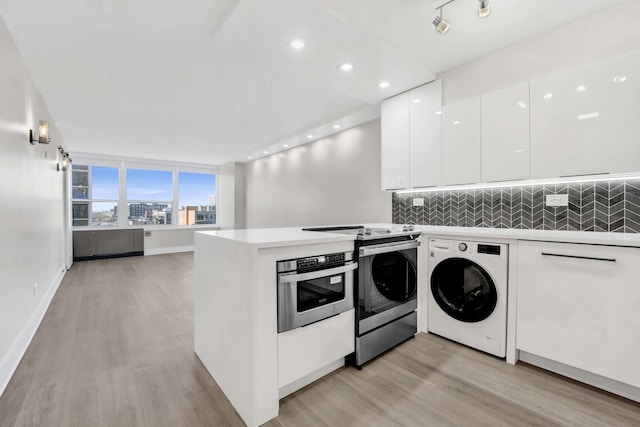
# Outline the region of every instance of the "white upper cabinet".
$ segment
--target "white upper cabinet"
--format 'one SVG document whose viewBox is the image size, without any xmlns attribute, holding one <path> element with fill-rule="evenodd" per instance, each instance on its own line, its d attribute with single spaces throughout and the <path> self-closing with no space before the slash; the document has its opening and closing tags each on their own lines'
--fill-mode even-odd
<svg viewBox="0 0 640 427">
<path fill-rule="evenodd" d="M 497 91 L 482 96 L 482 182 L 489 182 L 528 179 L 530 175 L 529 164 L 529 82 Z"/>
<path fill-rule="evenodd" d="M 442 177 L 444 185 L 477 183 L 481 181 L 481 109 L 480 97 L 476 97 L 443 107 L 442 112 Z"/>
<path fill-rule="evenodd" d="M 410 138 L 410 110 L 409 91 L 383 101 L 381 107 L 381 170 L 382 190 L 404 189 L 409 187 L 409 178 L 410 156 L 409 152 Z"/>
<path fill-rule="evenodd" d="M 438 80 L 419 87 L 410 92 L 410 187 L 421 187 L 438 186 L 442 184 L 442 167 L 441 148 L 442 130 L 441 126 L 442 92 L 442 81 Z"/>
<path fill-rule="evenodd" d="M 440 79 L 407 92 L 397 95 L 382 102 L 381 117 L 382 190 L 391 190 L 418 187 L 436 186 L 441 185 L 441 118 L 442 83 Z"/>
<path fill-rule="evenodd" d="M 638 140 L 640 133 L 640 51 L 635 51 L 566 72 L 556 74 L 531 82 L 531 178 L 539 178 L 621 172 L 640 171 L 640 144 Z"/>
</svg>

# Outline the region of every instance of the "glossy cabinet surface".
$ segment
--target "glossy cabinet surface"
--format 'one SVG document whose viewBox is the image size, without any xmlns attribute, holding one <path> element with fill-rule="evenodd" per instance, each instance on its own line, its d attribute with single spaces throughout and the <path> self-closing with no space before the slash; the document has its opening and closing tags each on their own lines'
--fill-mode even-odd
<svg viewBox="0 0 640 427">
<path fill-rule="evenodd" d="M 351 353 L 355 350 L 355 317 L 354 310 L 352 309 L 330 318 L 309 325 L 278 334 L 278 383 L 281 388 Z"/>
<path fill-rule="evenodd" d="M 442 112 L 442 179 L 444 185 L 477 183 L 481 181 L 481 112 L 480 97 L 476 97 L 443 107 Z"/>
<path fill-rule="evenodd" d="M 381 107 L 381 178 L 382 190 L 400 189 L 409 187 L 410 148 L 410 110 L 409 91 L 383 101 Z"/>
<path fill-rule="evenodd" d="M 529 83 L 525 83 L 483 95 L 482 96 L 481 104 L 482 114 L 482 182 L 490 182 L 528 179 L 530 175 L 529 164 Z"/>
<path fill-rule="evenodd" d="M 442 80 L 438 80 L 419 87 L 410 92 L 410 187 L 426 187 L 442 185 L 442 167 L 441 148 L 442 130 L 441 126 L 442 92 Z"/>
<path fill-rule="evenodd" d="M 636 338 L 640 327 L 640 289 L 637 270 L 640 248 L 631 248 L 575 244 L 519 241 L 518 246 L 516 328 L 516 345 L 517 349 L 557 362 L 640 388 L 640 367 L 636 357 L 640 352 L 640 341 Z"/>
<path fill-rule="evenodd" d="M 571 70 L 531 81 L 531 178 L 539 178 L 621 172 L 640 171 L 640 144 L 637 139 L 640 134 L 640 51 L 634 51 Z"/>
</svg>

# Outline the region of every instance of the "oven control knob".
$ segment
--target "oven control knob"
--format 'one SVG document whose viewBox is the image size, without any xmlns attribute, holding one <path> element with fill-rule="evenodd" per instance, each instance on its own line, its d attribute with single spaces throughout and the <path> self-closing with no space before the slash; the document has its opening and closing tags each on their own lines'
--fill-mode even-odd
<svg viewBox="0 0 640 427">
<path fill-rule="evenodd" d="M 372 234 L 372 230 L 369 228 L 365 228 L 364 230 L 364 234 L 366 235 L 370 235 Z"/>
<path fill-rule="evenodd" d="M 467 250 L 468 247 L 466 243 L 461 242 L 460 244 L 459 242 L 458 249 L 463 252 Z"/>
<path fill-rule="evenodd" d="M 414 231 L 414 226 L 412 225 L 405 225 L 404 227 L 403 225 L 403 230 L 401 231 L 405 232 L 409 232 Z"/>
</svg>

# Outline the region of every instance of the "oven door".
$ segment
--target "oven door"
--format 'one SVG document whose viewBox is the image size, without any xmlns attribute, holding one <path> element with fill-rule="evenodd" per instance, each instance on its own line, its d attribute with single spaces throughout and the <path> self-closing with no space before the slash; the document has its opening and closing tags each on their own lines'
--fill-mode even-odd
<svg viewBox="0 0 640 427">
<path fill-rule="evenodd" d="M 282 273 L 278 275 L 278 332 L 282 332 L 322 320 L 350 309 L 354 307 L 353 291 L 354 271 L 357 267 L 358 263 L 351 263 L 343 266 L 303 273 Z"/>
<path fill-rule="evenodd" d="M 359 247 L 359 253 L 358 308 L 359 332 L 363 333 L 395 318 L 411 312 L 417 308 L 417 248 L 421 243 L 414 240 Z"/>
</svg>

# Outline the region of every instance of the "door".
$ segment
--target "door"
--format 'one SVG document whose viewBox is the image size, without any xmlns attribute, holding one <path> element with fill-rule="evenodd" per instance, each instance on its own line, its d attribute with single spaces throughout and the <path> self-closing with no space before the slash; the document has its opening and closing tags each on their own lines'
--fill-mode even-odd
<svg viewBox="0 0 640 427">
<path fill-rule="evenodd" d="M 474 97 L 442 108 L 442 184 L 447 185 L 479 183 L 481 180 L 481 126 L 480 97 Z"/>
<path fill-rule="evenodd" d="M 439 263 L 433 270 L 431 278 L 431 290 L 433 299 L 444 312 L 455 319 L 464 322 L 479 322 L 488 318 L 494 312 L 497 302 L 497 290 L 494 281 L 487 271 L 475 262 L 462 258 L 448 258 Z"/>
<path fill-rule="evenodd" d="M 417 282 L 417 271 L 416 267 L 417 249 L 397 251 L 390 251 L 360 258 L 359 304 L 360 304 L 361 319 L 389 310 L 416 298 Z"/>
<path fill-rule="evenodd" d="M 381 109 L 381 170 L 382 190 L 392 190 L 408 188 L 410 184 L 409 179 L 410 157 L 409 153 L 410 131 L 409 93 L 407 92 L 395 96 L 382 102 Z"/>
<path fill-rule="evenodd" d="M 64 216 L 65 250 L 65 265 L 67 270 L 72 267 L 73 259 L 73 243 L 72 220 L 72 205 L 71 200 L 72 198 L 71 193 L 72 189 L 71 176 L 71 159 L 69 159 L 67 169 L 64 173 L 64 192 L 63 190 L 64 198 Z"/>
</svg>

